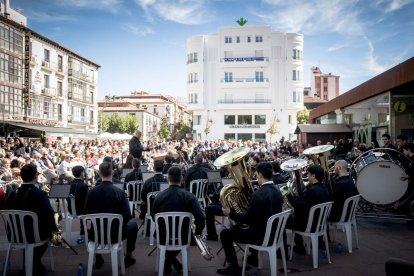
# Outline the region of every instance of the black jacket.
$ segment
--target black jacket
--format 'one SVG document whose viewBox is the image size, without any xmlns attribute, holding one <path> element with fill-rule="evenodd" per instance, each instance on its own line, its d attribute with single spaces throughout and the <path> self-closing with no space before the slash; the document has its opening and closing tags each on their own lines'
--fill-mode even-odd
<svg viewBox="0 0 414 276">
<path fill-rule="evenodd" d="M 190 183 L 192 180 L 203 179 L 208 179 L 207 176 L 207 172 L 209 172 L 211 170 L 199 164 L 195 164 L 190 168 L 188 169 L 184 178 L 185 188 L 188 192 L 190 189 Z"/>
<path fill-rule="evenodd" d="M 173 166 L 172 165 L 171 163 L 166 163 L 168 164 L 164 164 L 164 167 L 162 172 L 163 174 L 167 174 L 169 169 Z"/>
<path fill-rule="evenodd" d="M 342 212 L 344 203 L 347 198 L 357 195 L 358 193 L 357 189 L 351 176 L 343 176 L 336 179 L 333 186 L 332 197 L 334 202 L 330 214 L 329 221 L 336 222 L 340 219 Z"/>
<path fill-rule="evenodd" d="M 37 214 L 38 219 L 39 233 L 41 240 L 44 240 L 52 237 L 52 231 L 56 229 L 54 218 L 54 211 L 50 204 L 50 202 L 47 193 L 43 191 L 38 188 L 33 184 L 24 184 L 16 190 L 12 192 L 9 196 L 6 203 L 6 207 L 7 209 L 31 211 Z M 33 231 L 30 227 L 26 227 L 29 243 L 34 241 Z"/>
<path fill-rule="evenodd" d="M 135 158 L 142 158 L 142 155 L 143 147 L 140 140 L 134 136 L 130 139 L 129 144 L 129 154 L 130 154 Z"/>
<path fill-rule="evenodd" d="M 205 217 L 202 211 L 199 203 L 197 199 L 193 194 L 186 191 L 177 185 L 170 185 L 169 188 L 159 193 L 155 198 L 153 207 L 150 214 L 154 217 L 156 213 L 167 212 L 189 212 L 193 214 L 194 219 L 194 223 L 196 227 L 195 232 L 196 235 L 200 235 L 205 226 Z"/>
<path fill-rule="evenodd" d="M 129 172 L 125 177 L 124 182 L 124 190 L 126 190 L 128 182 L 132 181 L 143 180 L 142 175 L 142 173 L 140 169 L 137 170 L 139 171 L 132 170 L 134 171 Z"/>
<path fill-rule="evenodd" d="M 259 241 L 263 240 L 266 230 L 267 221 L 269 217 L 282 211 L 283 198 L 280 190 L 275 187 L 272 182 L 267 182 L 271 184 L 266 184 L 262 185 L 259 189 L 252 194 L 251 200 L 248 208 L 246 212 L 242 214 L 236 213 L 233 209 L 230 213 L 229 218 L 237 222 L 249 225 L 249 231 L 251 231 L 252 235 L 255 235 Z"/>
<path fill-rule="evenodd" d="M 106 213 L 121 214 L 123 218 L 122 236 L 124 240 L 126 236 L 127 223 L 131 220 L 131 213 L 128 201 L 127 196 L 124 191 L 114 186 L 111 182 L 107 181 L 103 181 L 99 186 L 96 186 L 88 192 L 85 205 L 85 214 Z M 114 242 L 118 241 L 117 240 L 116 235 L 117 231 L 116 227 L 113 227 L 113 231 L 111 236 Z"/>
<path fill-rule="evenodd" d="M 150 178 L 145 182 L 141 192 L 141 199 L 143 200 L 143 204 L 141 206 L 141 213 L 146 214 L 147 210 L 147 197 L 150 192 L 160 191 L 160 183 L 167 183 L 166 179 L 162 173 L 157 173 L 152 177 Z"/>
<path fill-rule="evenodd" d="M 88 191 L 88 187 L 86 183 L 82 180 L 80 179 L 76 179 L 68 183 L 69 184 L 71 185 L 70 190 L 70 194 L 72 194 L 75 198 L 75 206 L 77 215 L 81 215 L 84 213 L 84 209 L 86 198 Z M 72 200 L 68 199 L 68 209 L 71 214 L 72 214 L 72 210 L 71 201 Z"/>
</svg>

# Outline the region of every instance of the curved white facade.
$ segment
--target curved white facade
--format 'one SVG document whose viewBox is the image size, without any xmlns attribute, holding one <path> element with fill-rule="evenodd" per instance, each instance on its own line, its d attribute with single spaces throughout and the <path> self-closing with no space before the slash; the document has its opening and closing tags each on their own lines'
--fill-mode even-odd
<svg viewBox="0 0 414 276">
<path fill-rule="evenodd" d="M 187 86 L 188 108 L 193 115 L 193 131 L 196 139 L 215 139 L 270 140 L 270 134 L 266 133 L 273 121 L 277 122 L 278 133 L 272 136 L 272 141 L 279 140 L 283 135 L 287 140 L 292 136 L 296 126 L 296 113 L 303 108 L 303 36 L 299 34 L 288 34 L 277 31 L 272 31 L 269 26 L 239 26 L 220 28 L 217 34 L 190 37 L 187 41 Z"/>
</svg>

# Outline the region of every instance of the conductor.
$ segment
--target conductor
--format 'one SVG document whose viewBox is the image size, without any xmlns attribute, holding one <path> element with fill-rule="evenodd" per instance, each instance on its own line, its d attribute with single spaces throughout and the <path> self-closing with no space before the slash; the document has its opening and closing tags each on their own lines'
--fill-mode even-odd
<svg viewBox="0 0 414 276">
<path fill-rule="evenodd" d="M 143 159 L 142 158 L 142 153 L 144 149 L 141 143 L 140 139 L 142 135 L 141 131 L 140 130 L 136 130 L 132 138 L 130 139 L 129 144 L 129 154 L 127 158 L 125 166 L 127 167 L 125 168 L 131 168 L 133 158 Z"/>
</svg>

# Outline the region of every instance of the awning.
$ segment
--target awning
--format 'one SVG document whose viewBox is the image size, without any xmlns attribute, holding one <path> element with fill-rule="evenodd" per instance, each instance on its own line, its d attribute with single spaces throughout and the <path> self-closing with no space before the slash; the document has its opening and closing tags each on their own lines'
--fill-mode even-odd
<svg viewBox="0 0 414 276">
<path fill-rule="evenodd" d="M 298 124 L 294 134 L 305 133 L 350 133 L 353 131 L 345 125 L 341 124 Z"/>
<path fill-rule="evenodd" d="M 27 136 L 38 137 L 43 131 L 45 134 L 45 136 L 64 137 L 69 137 L 77 139 L 80 138 L 84 138 L 95 139 L 98 134 L 90 132 L 68 128 L 56 127 L 41 126 L 24 124 L 25 123 L 14 122 L 12 123 L 8 122 L 5 124 L 8 124 L 10 133 L 23 133 L 26 135 L 19 135 L 22 136 Z"/>
</svg>

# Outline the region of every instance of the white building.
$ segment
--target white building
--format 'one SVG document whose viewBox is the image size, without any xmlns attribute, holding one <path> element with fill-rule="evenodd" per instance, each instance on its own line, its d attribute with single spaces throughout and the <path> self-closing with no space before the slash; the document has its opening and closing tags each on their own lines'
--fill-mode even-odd
<svg viewBox="0 0 414 276">
<path fill-rule="evenodd" d="M 218 33 L 190 37 L 187 41 L 187 64 L 188 82 L 187 86 L 188 108 L 193 118 L 193 133 L 196 139 L 216 139 L 269 140 L 271 135 L 267 132 L 272 122 L 276 122 L 278 133 L 272 136 L 272 141 L 279 139 L 283 136 L 287 139 L 292 138 L 296 125 L 296 113 L 303 108 L 303 35 L 294 33 L 283 33 L 279 31 L 272 31 L 270 26 L 238 26 L 220 28 Z"/>
</svg>

